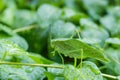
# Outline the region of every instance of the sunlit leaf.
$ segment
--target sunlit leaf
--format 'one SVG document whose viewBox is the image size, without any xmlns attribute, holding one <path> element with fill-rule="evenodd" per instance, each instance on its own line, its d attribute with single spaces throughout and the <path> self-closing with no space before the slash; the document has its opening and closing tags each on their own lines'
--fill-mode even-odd
<svg viewBox="0 0 120 80">
<path fill-rule="evenodd" d="M 65 80 L 103 80 L 103 78 L 101 74 L 101 73 L 98 68 L 94 63 L 90 62 L 83 62 L 83 64 L 82 68 L 76 68 L 71 65 L 66 66 L 64 70 L 64 74 Z"/>
</svg>

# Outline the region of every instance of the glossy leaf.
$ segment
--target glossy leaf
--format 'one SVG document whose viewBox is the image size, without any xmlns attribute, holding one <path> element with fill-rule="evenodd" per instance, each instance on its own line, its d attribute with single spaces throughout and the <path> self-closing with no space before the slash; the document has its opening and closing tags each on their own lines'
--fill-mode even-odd
<svg viewBox="0 0 120 80">
<path fill-rule="evenodd" d="M 29 62 L 29 63 L 33 63 L 34 61 L 30 57 L 27 56 L 28 55 L 28 52 L 26 52 L 25 50 L 19 47 L 17 44 L 14 44 L 14 43 L 8 40 L 5 40 L 3 39 L 3 40 L 0 40 L 0 54 L 1 55 L 0 58 L 2 59 L 4 57 L 4 60 L 7 60 L 7 61 L 14 61 L 14 62 Z M 4 55 L 6 56 L 4 57 Z M 5 54 L 6 54 L 6 55 Z"/>
<path fill-rule="evenodd" d="M 105 52 L 107 55 L 110 61 L 111 62 L 105 63 L 104 63 L 106 67 L 104 71 L 109 73 L 113 75 L 120 75 L 120 67 L 119 69 L 120 63 L 120 49 L 117 49 L 109 48 L 105 50 Z"/>
<path fill-rule="evenodd" d="M 45 73 L 48 79 L 49 80 L 65 80 L 63 74 L 63 69 L 51 68 L 47 68 L 47 72 Z M 54 65 L 58 65 L 59 67 L 59 64 L 52 64 Z"/>
<path fill-rule="evenodd" d="M 103 80 L 103 78 L 101 74 L 101 73 L 98 68 L 94 63 L 85 61 L 84 63 L 83 61 L 83 65 L 82 68 L 75 68 L 71 65 L 66 66 L 64 70 L 64 74 L 65 80 Z"/>
<path fill-rule="evenodd" d="M 37 79 L 42 80 L 45 78 L 44 71 L 45 73 L 45 69 L 40 67 L 35 67 L 21 66 L 16 66 L 4 65 L 0 65 L 0 79 L 3 80 L 37 80 Z"/>
<path fill-rule="evenodd" d="M 3 40 L 1 39 L 6 40 L 7 40 L 11 41 L 16 44 L 20 46 L 22 48 L 26 50 L 28 49 L 28 44 L 26 40 L 22 37 L 18 35 L 14 34 L 16 35 L 9 36 L 4 34 L 0 34 L 0 39 Z"/>
<path fill-rule="evenodd" d="M 51 33 L 53 38 L 63 38 L 68 37 L 68 39 L 71 35 L 72 37 L 73 32 L 74 34 L 76 27 L 75 29 L 75 25 L 69 22 L 65 23 L 65 22 L 61 20 L 57 20 L 59 21 L 56 21 L 53 25 L 51 29 Z"/>
<path fill-rule="evenodd" d="M 38 16 L 38 21 L 39 25 L 43 28 L 45 28 L 49 26 L 50 26 L 50 24 L 54 22 L 54 21 L 59 19 L 61 15 L 61 10 L 58 10 L 60 9 L 56 7 L 48 4 L 44 4 L 39 7 L 37 12 Z"/>
</svg>

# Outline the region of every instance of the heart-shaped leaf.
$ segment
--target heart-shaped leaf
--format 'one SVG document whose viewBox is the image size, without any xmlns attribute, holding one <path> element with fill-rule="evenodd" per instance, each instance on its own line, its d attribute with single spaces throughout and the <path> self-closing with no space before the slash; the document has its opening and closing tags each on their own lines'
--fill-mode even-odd
<svg viewBox="0 0 120 80">
<path fill-rule="evenodd" d="M 103 80 L 103 78 L 100 71 L 97 66 L 93 63 L 88 61 L 84 61 L 86 62 L 83 62 L 83 67 L 81 68 L 75 68 L 74 66 L 70 65 L 65 66 L 64 70 L 64 74 L 65 80 Z"/>
</svg>

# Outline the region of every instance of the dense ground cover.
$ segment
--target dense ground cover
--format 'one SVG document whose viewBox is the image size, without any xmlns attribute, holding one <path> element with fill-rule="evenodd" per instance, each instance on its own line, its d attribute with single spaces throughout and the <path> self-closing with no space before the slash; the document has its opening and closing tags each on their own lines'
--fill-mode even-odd
<svg viewBox="0 0 120 80">
<path fill-rule="evenodd" d="M 120 80 L 120 23 L 120 0 L 0 0 L 0 80 Z"/>
</svg>

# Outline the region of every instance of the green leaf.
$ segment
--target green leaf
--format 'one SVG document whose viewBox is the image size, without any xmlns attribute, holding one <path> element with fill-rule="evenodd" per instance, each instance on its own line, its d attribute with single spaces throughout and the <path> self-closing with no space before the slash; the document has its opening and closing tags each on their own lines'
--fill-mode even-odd
<svg viewBox="0 0 120 80">
<path fill-rule="evenodd" d="M 28 62 L 28 63 L 33 63 L 34 61 L 28 56 L 28 52 L 26 52 L 24 49 L 21 48 L 17 44 L 14 44 L 14 43 L 8 40 L 4 40 L 4 39 L 3 40 L 0 40 L 0 57 L 2 59 L 2 57 L 6 57 L 3 59 L 7 61 L 14 61 L 14 62 Z M 6 54 L 6 56 L 3 55 Z M 7 53 L 7 54 L 6 53 Z"/>
<path fill-rule="evenodd" d="M 104 72 L 114 75 L 120 75 L 120 67 L 119 69 L 120 63 L 120 49 L 114 49 L 110 47 L 106 49 L 105 52 L 108 57 L 110 61 L 111 62 L 105 63 L 104 63 L 106 67 L 104 71 Z"/>
<path fill-rule="evenodd" d="M 84 29 L 81 31 L 81 35 L 83 39 L 86 38 L 91 40 L 92 39 L 97 39 L 101 41 L 102 41 L 106 40 L 109 36 L 108 32 L 103 28 L 98 26 L 98 25 L 91 20 L 87 19 L 83 18 L 85 19 L 81 19 L 80 21 L 81 27 Z"/>
<path fill-rule="evenodd" d="M 59 52 L 60 53 L 65 54 L 63 55 L 68 56 L 74 58 L 81 58 L 81 53 L 82 55 L 81 50 L 83 50 L 83 56 L 84 58 L 89 57 L 104 61 L 108 61 L 104 54 L 103 55 L 103 51 L 99 50 L 96 49 L 91 46 L 87 45 L 87 44 L 82 42 L 82 41 L 74 39 L 54 39 L 56 40 L 52 40 L 52 47 L 56 49 L 55 50 Z"/>
<path fill-rule="evenodd" d="M 63 11 L 64 15 L 63 16 L 66 20 L 66 18 L 70 18 L 70 17 L 75 15 L 76 14 L 75 10 L 74 10 L 70 8 L 63 8 Z"/>
<path fill-rule="evenodd" d="M 55 63 L 47 59 L 42 56 L 35 53 L 31 53 L 33 54 L 28 54 L 29 57 L 37 63 L 46 64 L 50 64 Z"/>
<path fill-rule="evenodd" d="M 29 78 L 30 76 L 30 80 L 43 80 L 45 78 L 45 74 L 44 73 L 46 70 L 44 68 L 40 67 L 29 67 L 25 68 L 26 73 L 27 72 Z"/>
<path fill-rule="evenodd" d="M 16 10 L 16 12 L 14 14 L 14 20 L 12 21 L 14 21 L 12 25 L 13 25 L 13 28 L 17 28 L 26 27 L 31 24 L 32 24 L 36 21 L 36 17 L 35 12 L 27 10 Z"/>
<path fill-rule="evenodd" d="M 54 75 L 59 76 L 61 75 L 62 77 L 63 73 L 63 69 L 55 68 L 47 68 L 47 71 L 54 74 Z M 60 64 L 59 64 L 53 64 L 51 65 L 60 66 Z"/>
<path fill-rule="evenodd" d="M 51 68 L 47 68 L 47 72 L 45 72 L 46 76 L 47 76 L 48 80 L 64 80 L 63 71 L 63 69 Z M 52 64 L 54 65 L 58 65 L 59 67 L 59 64 Z"/>
<path fill-rule="evenodd" d="M 0 33 L 4 33 L 3 32 L 8 35 L 10 36 L 14 34 L 11 29 L 6 26 L 2 24 L 0 24 Z"/>
<path fill-rule="evenodd" d="M 64 77 L 58 76 L 55 75 L 49 72 L 45 72 L 46 76 L 47 76 L 47 80 L 65 80 Z"/>
<path fill-rule="evenodd" d="M 117 80 L 120 80 L 120 76 L 116 77 L 119 79 Z"/>
<path fill-rule="evenodd" d="M 120 35 L 120 11 L 119 13 L 120 7 L 118 6 L 114 7 L 111 8 L 111 6 L 108 11 L 108 14 L 100 19 L 101 24 L 108 30 L 109 30 L 112 36 L 119 36 L 120 38 L 119 33 Z"/>
<path fill-rule="evenodd" d="M 14 12 L 16 11 L 16 7 L 17 8 L 14 0 L 6 1 L 8 0 L 2 0 L 6 3 L 6 7 L 2 13 L 1 12 L 0 19 L 1 21 L 11 26 L 13 26 L 11 25 L 15 22 L 13 22 L 14 18 Z"/>
<path fill-rule="evenodd" d="M 83 65 L 82 68 L 75 68 L 74 66 L 70 65 L 65 66 L 64 70 L 64 74 L 65 80 L 103 80 L 103 78 L 101 74 L 101 73 L 98 68 L 95 64 L 91 62 L 86 61 L 82 63 L 84 64 Z"/>
<path fill-rule="evenodd" d="M 26 50 L 28 49 L 28 45 L 25 39 L 20 36 L 16 34 L 8 27 L 2 24 L 0 24 L 0 39 L 5 39 L 13 42 L 14 43 L 18 44 L 19 46 Z"/>
<path fill-rule="evenodd" d="M 118 38 L 108 38 L 107 40 L 106 38 L 105 44 L 105 48 L 107 46 L 108 48 L 110 43 L 113 48 L 119 48 L 120 44 L 120 39 Z"/>
<path fill-rule="evenodd" d="M 120 26 L 120 20 L 116 21 L 116 19 L 112 16 L 108 15 L 102 18 L 101 19 L 101 23 L 105 28 L 109 30 L 112 35 L 113 36 L 114 36 L 118 35 L 119 37 L 120 30 L 119 26 L 120 28 L 119 24 Z M 115 29 L 114 27 L 115 25 Z"/>
<path fill-rule="evenodd" d="M 24 8 L 25 10 L 25 8 L 34 10 L 35 8 L 36 10 L 37 5 L 38 7 L 39 2 L 42 2 L 38 0 L 29 1 L 21 0 L 17 0 L 16 2 L 18 7 L 20 8 Z M 43 2 L 43 0 L 42 1 Z"/>
<path fill-rule="evenodd" d="M 120 6 L 112 6 L 107 8 L 108 10 L 107 9 L 108 15 L 109 15 L 113 16 L 118 19 L 120 18 L 120 14 L 119 9 L 120 11 Z"/>
<path fill-rule="evenodd" d="M 75 24 L 79 24 L 79 20 L 83 18 L 84 18 L 88 17 L 84 14 L 82 13 L 77 13 L 66 20 L 73 22 Z"/>
<path fill-rule="evenodd" d="M 108 4 L 108 0 L 82 0 L 84 7 L 92 18 L 95 19 L 99 19 L 104 11 Z"/>
<path fill-rule="evenodd" d="M 53 38 L 63 38 L 68 37 L 68 39 L 71 35 L 72 37 L 73 32 L 74 34 L 76 27 L 75 29 L 75 25 L 69 22 L 65 23 L 65 22 L 61 20 L 57 20 L 59 21 L 56 21 L 53 25 L 51 29 L 51 33 Z"/>
<path fill-rule="evenodd" d="M 106 41 L 107 43 L 116 44 L 120 45 L 120 39 L 118 38 L 108 38 Z"/>
<path fill-rule="evenodd" d="M 65 7 L 73 9 L 75 9 L 79 7 L 76 5 L 76 1 L 74 0 L 64 0 L 64 3 Z"/>
<path fill-rule="evenodd" d="M 48 27 L 49 25 L 60 18 L 61 14 L 61 10 L 58 8 L 54 6 L 48 4 L 45 4 L 41 5 L 38 9 L 37 13 L 38 15 L 37 14 L 38 20 L 38 22 L 41 27 L 44 28 Z"/>
<path fill-rule="evenodd" d="M 93 28 L 94 29 L 98 28 L 98 25 L 96 24 L 91 20 L 87 18 L 84 18 L 80 19 L 81 28 L 82 26 L 83 28 L 84 29 L 89 29 Z"/>
<path fill-rule="evenodd" d="M 43 53 L 43 54 L 46 53 L 47 50 L 47 41 L 48 41 L 49 32 L 48 31 L 50 30 L 48 28 L 47 29 L 44 29 L 44 30 L 39 27 L 37 27 L 31 30 L 30 30 L 20 33 L 22 36 L 24 36 L 25 39 L 25 38 L 29 45 L 29 50 L 30 52 L 35 52 L 35 53 Z M 43 52 L 44 52 L 44 53 Z M 46 55 L 46 54 L 45 55 Z"/>
<path fill-rule="evenodd" d="M 63 18 L 68 21 L 73 22 L 75 24 L 79 24 L 79 20 L 82 18 L 86 18 L 87 17 L 84 13 L 78 12 L 70 8 L 64 8 L 63 11 Z"/>
<path fill-rule="evenodd" d="M 3 80 L 43 80 L 45 77 L 45 73 L 44 75 L 45 69 L 44 68 L 38 67 L 33 67 L 25 66 L 21 66 L 13 65 L 15 66 L 5 65 L 0 65 L 0 79 Z"/>
<path fill-rule="evenodd" d="M 20 36 L 15 34 L 16 35 L 9 36 L 4 34 L 0 34 L 0 39 L 3 40 L 1 39 L 6 40 L 8 40 L 16 44 L 25 50 L 29 49 L 28 48 L 28 44 L 26 40 Z"/>
<path fill-rule="evenodd" d="M 5 2 L 3 1 L 5 0 L 0 0 L 0 12 L 2 12 L 2 11 L 6 6 Z"/>
<path fill-rule="evenodd" d="M 28 48 L 28 44 L 26 40 L 22 37 L 18 35 L 14 35 L 14 36 L 6 38 L 6 40 L 9 40 L 16 44 L 25 50 L 29 49 Z"/>
</svg>

